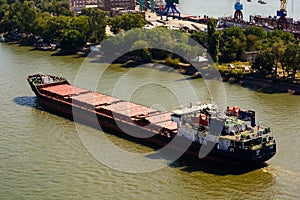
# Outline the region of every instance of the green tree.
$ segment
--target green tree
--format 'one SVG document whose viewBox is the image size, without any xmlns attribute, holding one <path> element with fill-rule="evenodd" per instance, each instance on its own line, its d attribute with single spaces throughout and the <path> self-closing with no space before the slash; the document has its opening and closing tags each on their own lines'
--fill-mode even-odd
<svg viewBox="0 0 300 200">
<path fill-rule="evenodd" d="M 45 29 L 45 30 L 43 33 L 42 38 L 47 42 L 52 42 L 59 41 L 67 30 L 69 30 L 70 26 L 71 18 L 66 16 L 56 16 L 49 18 L 49 19 L 46 24 Z"/>
<path fill-rule="evenodd" d="M 18 19 L 20 20 L 20 31 L 24 32 L 31 33 L 33 32 L 33 28 L 32 23 L 35 19 L 37 15 L 37 12 L 35 8 L 34 7 L 34 2 L 32 1 L 24 1 L 24 3 L 20 5 L 19 12 L 16 14 L 20 14 L 19 15 Z"/>
<path fill-rule="evenodd" d="M 249 26 L 245 28 L 244 33 L 246 36 L 253 35 L 257 37 L 259 39 L 263 39 L 267 37 L 267 33 L 263 28 L 255 26 Z"/>
<path fill-rule="evenodd" d="M 257 70 L 259 72 L 264 74 L 268 74 L 272 73 L 273 69 L 273 68 L 275 65 L 275 57 L 271 50 L 270 49 L 266 49 L 268 50 L 260 51 L 258 54 L 253 64 L 252 63 L 252 68 Z"/>
<path fill-rule="evenodd" d="M 277 76 L 278 66 L 279 63 L 282 67 L 283 62 L 282 64 L 284 57 L 284 55 L 286 47 L 283 42 L 284 41 L 279 41 L 281 42 L 276 42 L 272 44 L 271 48 L 271 52 L 273 53 L 275 60 L 275 66 L 274 75 Z"/>
<path fill-rule="evenodd" d="M 286 50 L 284 54 L 284 62 L 287 66 L 287 70 L 285 71 L 291 71 L 292 73 L 292 77 L 294 80 L 297 70 L 299 70 L 300 68 L 300 48 L 299 41 L 296 43 L 289 43 Z"/>
<path fill-rule="evenodd" d="M 158 27 L 153 29 L 152 29 L 145 31 L 145 32 L 141 30 L 141 31 L 143 33 L 139 35 L 145 34 L 145 36 L 143 37 L 147 38 L 149 44 L 150 42 L 153 44 L 158 44 L 162 47 L 161 48 L 152 50 L 151 49 L 153 58 L 158 59 L 164 59 L 169 56 L 172 56 L 172 53 L 161 49 L 171 50 L 174 47 L 176 39 L 171 37 L 175 37 L 175 35 L 171 35 L 169 31 L 166 29 L 162 27 Z M 140 29 L 138 29 L 134 31 L 136 32 L 138 30 L 140 30 Z"/>
<path fill-rule="evenodd" d="M 43 37 L 45 32 L 46 32 L 46 29 L 47 23 L 52 17 L 49 13 L 45 12 L 46 13 L 39 13 L 33 22 L 32 25 L 33 28 L 32 33 L 36 35 L 36 36 L 40 36 Z"/>
<path fill-rule="evenodd" d="M 0 0 L 0 23 L 1 21 L 4 17 L 6 13 L 9 8 L 9 5 L 8 5 L 6 0 Z"/>
<path fill-rule="evenodd" d="M 129 14 L 124 14 L 120 16 L 123 18 L 123 23 L 124 21 L 122 28 L 122 29 L 126 31 L 134 28 L 140 28 L 145 27 L 143 26 L 147 23 L 146 22 L 144 18 L 141 14 L 137 14 L 127 13 Z"/>
<path fill-rule="evenodd" d="M 213 18 L 209 19 L 207 26 L 207 31 L 208 37 L 212 36 L 216 30 L 217 22 L 217 20 Z"/>
<path fill-rule="evenodd" d="M 109 20 L 108 24 L 110 25 L 110 30 L 114 33 L 112 34 L 116 34 L 119 33 L 122 27 L 123 22 L 123 18 L 121 16 L 117 16 L 115 17 L 109 18 Z"/>
<path fill-rule="evenodd" d="M 177 54 L 179 55 L 175 55 L 172 57 L 179 58 L 180 58 L 180 55 L 182 55 L 182 57 L 187 58 L 188 56 L 189 49 L 187 44 L 185 43 L 176 43 L 173 48 L 172 51 L 173 52 L 179 53 Z"/>
<path fill-rule="evenodd" d="M 139 41 L 134 42 L 132 46 L 131 50 L 133 50 L 132 55 L 133 55 L 140 58 L 145 62 L 150 62 L 152 61 L 152 57 L 151 53 L 148 48 L 148 43 L 146 41 L 142 40 L 137 40 Z"/>
<path fill-rule="evenodd" d="M 190 37 L 202 46 L 202 47 L 207 49 L 208 47 L 208 34 L 204 32 L 200 31 L 199 32 L 195 32 L 190 35 Z"/>
<path fill-rule="evenodd" d="M 16 22 L 16 21 L 4 19 L 0 22 L 0 32 L 2 33 L 9 32 L 15 30 L 15 28 L 19 27 L 18 26 Z"/>
<path fill-rule="evenodd" d="M 86 9 L 83 9 L 81 14 L 87 16 L 88 16 L 90 38 L 88 38 L 91 42 L 95 42 L 96 43 L 102 41 L 106 36 L 107 15 L 107 13 L 99 9 L 95 8 L 90 8 Z"/>
<path fill-rule="evenodd" d="M 271 43 L 275 40 L 283 40 L 284 43 L 287 44 L 290 42 L 294 42 L 296 40 L 294 34 L 292 34 L 292 33 L 281 30 L 273 30 L 275 31 L 268 32 L 268 38 L 269 38 Z"/>
<path fill-rule="evenodd" d="M 110 37 L 102 42 L 101 45 L 102 55 L 103 53 L 103 58 L 110 58 L 115 56 L 115 54 L 119 52 L 123 47 L 124 42 L 123 35 L 117 35 L 114 37 Z M 125 50 L 125 52 L 129 52 L 127 51 Z"/>
<path fill-rule="evenodd" d="M 249 34 L 251 35 L 247 35 L 246 40 L 246 50 L 248 51 L 252 51 L 256 50 L 258 41 L 259 41 L 259 38 L 255 35 Z"/>
<path fill-rule="evenodd" d="M 66 16 L 74 16 L 74 13 L 70 10 L 69 3 L 68 1 L 64 0 L 34 0 L 35 2 L 36 7 L 42 12 L 46 12 L 50 13 L 55 16 L 63 15 Z"/>
<path fill-rule="evenodd" d="M 122 14 L 124 15 L 114 17 L 109 19 L 109 24 L 112 32 L 115 34 L 121 31 L 122 30 L 127 31 L 134 28 L 143 28 L 146 23 L 145 19 L 144 18 L 141 14 L 135 14 L 130 13 L 126 14 Z"/>
<path fill-rule="evenodd" d="M 224 30 L 223 33 L 221 37 L 220 47 L 221 56 L 220 60 L 223 62 L 231 62 L 235 60 L 240 60 L 246 48 L 246 37 L 244 33 L 243 32 L 242 28 L 238 27 L 232 27 Z"/>
<path fill-rule="evenodd" d="M 60 42 L 59 43 L 62 50 L 67 51 L 73 53 L 75 52 L 85 45 L 85 41 L 84 38 L 80 32 L 76 30 L 68 30 L 63 36 Z"/>
<path fill-rule="evenodd" d="M 148 39 L 148 41 L 149 41 L 155 44 L 161 44 L 164 48 L 173 47 L 164 42 L 165 41 L 175 40 L 177 39 L 173 37 L 176 35 L 171 35 L 169 31 L 167 31 L 167 29 L 160 27 L 159 27 L 152 29 L 148 30 L 145 32 L 139 29 L 133 31 L 136 32 L 140 32 L 137 37 L 144 36 L 142 35 L 146 34 L 144 37 Z"/>
<path fill-rule="evenodd" d="M 72 30 L 76 30 L 80 32 L 85 38 L 90 38 L 90 33 L 88 17 L 86 16 L 79 16 L 77 17 L 73 17 L 71 20 L 70 25 L 70 29 Z"/>
<path fill-rule="evenodd" d="M 219 62 L 219 56 L 218 56 L 220 44 L 220 36 L 221 36 L 220 32 L 214 32 L 212 36 L 209 38 L 209 42 L 208 51 L 211 57 L 215 62 Z"/>
<path fill-rule="evenodd" d="M 0 23 L 2 31 L 6 32 L 9 31 L 13 31 L 17 29 L 18 31 L 25 32 L 29 33 L 32 32 L 32 23 L 36 17 L 37 14 L 32 1 L 27 1 L 23 3 L 23 4 L 19 2 L 14 3 L 9 5 L 9 7 L 5 6 L 2 7 L 2 12 L 1 10 L 2 19 Z M 8 9 L 4 11 L 3 9 Z"/>
<path fill-rule="evenodd" d="M 220 43 L 219 44 L 220 38 L 220 34 L 217 32 L 216 31 L 217 20 L 213 18 L 211 18 L 208 22 L 207 28 L 208 40 L 208 52 L 211 57 L 214 61 L 218 62 L 218 55 Z"/>
</svg>

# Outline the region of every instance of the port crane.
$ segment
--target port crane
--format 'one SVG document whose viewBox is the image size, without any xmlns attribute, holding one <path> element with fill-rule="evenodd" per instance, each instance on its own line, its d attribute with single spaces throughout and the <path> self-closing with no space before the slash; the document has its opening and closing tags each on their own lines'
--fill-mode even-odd
<svg viewBox="0 0 300 200">
<path fill-rule="evenodd" d="M 240 0 L 236 0 L 235 5 L 234 3 L 235 14 L 234 12 L 234 17 L 235 21 L 239 22 L 243 20 L 243 14 L 242 9 L 243 11 L 243 5 Z M 262 4 L 266 4 L 266 2 L 262 0 L 258 0 L 258 3 Z M 252 2 L 252 0 L 247 0 L 247 2 Z"/>
<path fill-rule="evenodd" d="M 180 13 L 177 9 L 175 5 L 178 4 L 179 4 L 179 0 L 165 0 L 166 5 L 165 6 L 165 7 L 161 13 L 160 14 L 162 20 L 162 17 L 165 13 L 166 17 L 166 20 L 168 20 L 169 11 L 170 9 L 172 10 L 173 18 L 175 18 L 175 12 L 178 13 L 178 19 L 180 19 Z"/>
<path fill-rule="evenodd" d="M 287 14 L 287 10 L 286 9 L 288 0 L 280 0 L 281 4 L 280 6 L 280 10 L 277 11 L 277 16 L 279 17 L 277 26 L 278 26 L 279 29 L 286 29 L 287 27 L 287 22 L 286 18 Z M 234 5 L 235 12 L 234 15 L 234 20 L 238 22 L 242 21 L 243 19 L 243 15 L 242 11 L 243 9 L 243 5 L 241 2 L 241 0 L 236 0 L 235 4 Z M 258 3 L 262 4 L 266 4 L 266 2 L 262 0 L 258 0 Z M 251 2 L 251 0 L 246 0 L 249 2 Z"/>
<path fill-rule="evenodd" d="M 235 21 L 239 22 L 243 20 L 243 14 L 242 12 L 243 8 L 243 4 L 241 4 L 240 0 L 236 0 L 236 3 L 234 4 L 235 14 L 234 12 L 234 17 Z"/>
<path fill-rule="evenodd" d="M 139 2 L 140 4 L 139 9 L 141 13 L 143 11 L 143 7 L 145 0 L 140 0 Z M 154 1 L 152 0 L 150 0 L 151 10 L 154 11 Z"/>
<path fill-rule="evenodd" d="M 287 23 L 286 19 L 287 13 L 286 9 L 287 3 L 288 0 L 280 0 L 281 4 L 280 6 L 280 10 L 277 11 L 277 16 L 279 17 L 278 22 L 278 28 L 281 29 L 287 29 Z"/>
</svg>

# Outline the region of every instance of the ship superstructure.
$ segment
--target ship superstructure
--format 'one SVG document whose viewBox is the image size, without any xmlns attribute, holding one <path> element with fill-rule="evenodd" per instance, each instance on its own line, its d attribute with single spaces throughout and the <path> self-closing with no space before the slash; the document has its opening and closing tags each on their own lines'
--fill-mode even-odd
<svg viewBox="0 0 300 200">
<path fill-rule="evenodd" d="M 228 160 L 244 160 L 251 159 L 256 162 L 270 159 L 276 152 L 276 143 L 272 133 L 269 127 L 263 127 L 259 124 L 255 124 L 255 112 L 251 110 L 245 111 L 236 106 L 231 108 L 227 107 L 225 113 L 220 112 L 216 105 L 210 103 L 199 105 L 176 109 L 172 115 L 172 120 L 177 123 L 178 130 L 177 134 L 202 145 L 206 145 L 213 142 L 215 151 L 210 152 L 217 158 L 223 157 L 224 158 L 228 156 Z"/>
</svg>

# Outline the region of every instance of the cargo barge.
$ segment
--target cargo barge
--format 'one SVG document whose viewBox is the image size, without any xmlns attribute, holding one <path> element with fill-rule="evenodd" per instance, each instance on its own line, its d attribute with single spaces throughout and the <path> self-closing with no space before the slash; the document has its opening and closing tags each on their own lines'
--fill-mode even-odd
<svg viewBox="0 0 300 200">
<path fill-rule="evenodd" d="M 255 112 L 241 110 L 237 107 L 227 108 L 225 113 L 220 112 L 218 108 L 213 104 L 191 105 L 173 110 L 172 112 L 165 112 L 153 109 L 148 107 L 84 89 L 71 85 L 65 78 L 50 75 L 40 74 L 37 74 L 26 77 L 29 83 L 38 100 L 38 104 L 45 110 L 58 115 L 96 128 L 100 128 L 121 137 L 153 146 L 158 147 L 163 147 L 176 138 L 184 142 L 190 144 L 188 149 L 183 152 L 185 155 L 189 155 L 197 159 L 206 159 L 235 164 L 257 165 L 263 163 L 273 157 L 276 153 L 276 142 L 269 127 L 264 128 L 259 125 L 255 124 Z M 198 153 L 206 147 L 207 152 L 203 157 Z M 174 150 L 182 151 L 179 145 Z"/>
</svg>

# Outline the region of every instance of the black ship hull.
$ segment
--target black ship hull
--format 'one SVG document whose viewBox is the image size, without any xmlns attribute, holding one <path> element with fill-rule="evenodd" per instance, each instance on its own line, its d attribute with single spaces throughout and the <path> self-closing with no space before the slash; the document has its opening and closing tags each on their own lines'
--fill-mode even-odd
<svg viewBox="0 0 300 200">
<path fill-rule="evenodd" d="M 188 139 L 182 136 L 180 137 L 176 135 L 176 130 L 164 130 L 164 127 L 152 126 L 145 126 L 138 124 L 127 118 L 111 111 L 107 113 L 96 111 L 95 108 L 87 108 L 72 101 L 59 98 L 52 96 L 46 95 L 40 91 L 45 85 L 36 86 L 28 78 L 28 81 L 33 91 L 36 95 L 38 99 L 38 104 L 45 110 L 49 112 L 85 125 L 108 132 L 131 141 L 137 142 L 157 149 L 167 146 L 170 148 L 169 154 L 171 152 L 180 152 L 199 160 L 199 152 L 202 146 L 199 142 L 192 142 Z M 260 165 L 274 156 L 276 152 L 276 145 L 265 146 L 259 150 L 246 150 L 242 148 L 235 148 L 234 151 L 229 151 L 220 150 L 216 144 L 210 144 L 212 149 L 200 160 L 209 160 L 240 165 Z M 175 146 L 170 143 L 176 138 L 181 140 L 182 144 L 190 144 L 188 149 L 182 149 L 180 145 Z M 70 85 L 66 80 L 59 83 L 59 84 L 63 84 Z M 52 84 L 50 83 L 45 87 L 49 87 L 53 85 L 57 85 L 57 83 Z M 165 155 L 166 158 L 171 156 L 169 155 Z"/>
<path fill-rule="evenodd" d="M 125 139 L 135 142 L 157 149 L 169 144 L 173 138 L 169 138 L 163 135 L 151 132 L 152 137 L 146 138 L 138 138 L 131 135 L 136 135 L 137 131 L 141 135 L 150 134 L 146 131 L 137 126 L 133 124 L 118 122 L 116 123 L 115 119 L 105 116 L 93 113 L 84 109 L 77 108 L 76 106 L 62 102 L 58 102 L 52 99 L 46 98 L 38 95 L 38 104 L 45 110 L 49 112 L 60 116 L 94 128 L 99 129 Z M 208 153 L 206 157 L 200 159 L 203 160 L 207 160 L 217 162 L 221 162 L 230 164 L 243 165 L 258 165 L 263 163 L 271 158 L 275 155 L 276 150 L 276 146 L 271 147 L 273 149 L 265 148 L 263 152 L 259 152 L 259 154 L 255 151 L 235 150 L 235 152 L 219 150 L 215 144 L 212 150 Z M 192 142 L 190 147 L 185 151 L 185 155 L 191 156 L 195 158 L 199 159 L 198 155 L 202 145 L 197 142 Z M 117 127 L 121 124 L 121 127 L 126 127 L 126 131 L 125 131 Z M 190 142 L 184 137 L 180 137 L 185 142 Z M 173 148 L 172 151 L 180 151 L 180 149 Z M 133 132 L 135 132 L 135 134 L 129 134 Z"/>
</svg>

